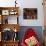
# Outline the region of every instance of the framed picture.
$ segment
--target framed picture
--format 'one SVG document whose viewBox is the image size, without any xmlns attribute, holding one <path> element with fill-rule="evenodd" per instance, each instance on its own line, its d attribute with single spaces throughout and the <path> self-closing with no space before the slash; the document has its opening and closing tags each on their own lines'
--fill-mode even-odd
<svg viewBox="0 0 46 46">
<path fill-rule="evenodd" d="M 23 11 L 23 18 L 26 19 L 37 19 L 37 8 L 24 8 Z"/>
<path fill-rule="evenodd" d="M 2 10 L 2 15 L 9 15 L 9 10 Z"/>
</svg>

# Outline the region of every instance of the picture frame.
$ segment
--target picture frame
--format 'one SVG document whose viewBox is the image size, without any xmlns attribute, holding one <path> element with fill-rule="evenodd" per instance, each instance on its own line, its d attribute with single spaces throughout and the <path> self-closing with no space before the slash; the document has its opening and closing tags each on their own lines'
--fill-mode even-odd
<svg viewBox="0 0 46 46">
<path fill-rule="evenodd" d="M 2 15 L 9 15 L 9 10 L 2 10 Z"/>
<path fill-rule="evenodd" d="M 37 19 L 37 8 L 23 8 L 23 19 L 34 19 L 32 20 Z"/>
</svg>

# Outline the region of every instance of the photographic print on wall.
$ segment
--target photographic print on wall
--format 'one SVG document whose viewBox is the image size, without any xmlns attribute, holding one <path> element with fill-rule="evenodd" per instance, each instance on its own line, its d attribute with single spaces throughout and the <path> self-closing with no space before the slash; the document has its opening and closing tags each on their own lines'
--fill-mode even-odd
<svg viewBox="0 0 46 46">
<path fill-rule="evenodd" d="M 23 18 L 26 19 L 37 19 L 37 8 L 23 8 Z"/>
</svg>

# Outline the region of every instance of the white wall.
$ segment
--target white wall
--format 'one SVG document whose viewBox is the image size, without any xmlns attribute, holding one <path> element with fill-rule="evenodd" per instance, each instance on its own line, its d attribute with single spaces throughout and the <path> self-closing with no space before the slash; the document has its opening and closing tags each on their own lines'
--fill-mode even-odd
<svg viewBox="0 0 46 46">
<path fill-rule="evenodd" d="M 38 16 L 37 14 L 38 19 L 36 20 L 23 20 L 23 13 L 22 15 L 23 12 L 20 13 L 20 15 L 21 15 L 19 20 L 21 20 L 20 23 L 20 24 L 26 26 L 24 25 L 29 26 L 43 26 L 43 19 L 44 15 L 43 17 L 43 11 L 42 0 L 24 0 L 24 4 L 22 1 L 23 5 L 21 6 L 24 6 L 20 9 L 27 8 L 37 8 L 38 12 Z M 23 11 L 22 9 L 21 11 Z"/>
<path fill-rule="evenodd" d="M 20 17 L 19 15 L 19 24 L 22 26 L 43 26 L 43 19 L 44 15 L 43 17 L 43 11 L 42 0 L 17 0 L 18 5 L 16 6 L 19 6 L 20 10 L 19 8 L 20 11 L 19 12 Z M 23 17 L 23 8 L 37 8 L 38 12 L 38 16 L 37 14 L 38 19 L 36 20 L 24 20 Z M 14 1 L 16 0 L 0 0 L 0 6 L 2 7 L 6 6 L 4 7 L 14 6 L 15 5 Z"/>
</svg>

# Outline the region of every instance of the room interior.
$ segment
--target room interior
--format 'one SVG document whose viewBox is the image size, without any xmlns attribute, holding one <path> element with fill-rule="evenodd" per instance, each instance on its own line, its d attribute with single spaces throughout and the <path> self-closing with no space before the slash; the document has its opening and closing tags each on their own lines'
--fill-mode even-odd
<svg viewBox="0 0 46 46">
<path fill-rule="evenodd" d="M 44 27 L 46 27 L 44 23 L 44 16 L 43 15 L 44 15 L 44 12 L 43 9 L 44 7 L 43 7 L 44 5 L 43 4 L 44 4 L 44 1 L 43 0 L 10 0 L 8 1 L 8 0 L 0 0 L 0 46 L 23 46 L 21 45 L 22 40 L 26 31 L 28 28 L 32 28 L 37 35 L 39 41 L 42 44 L 41 46 L 45 46 L 45 45 L 42 45 L 45 44 L 45 39 L 44 39 Z M 27 14 L 28 13 L 28 14 Z M 46 21 L 46 20 L 45 20 Z M 40 45 L 39 46 L 40 46 Z"/>
</svg>

